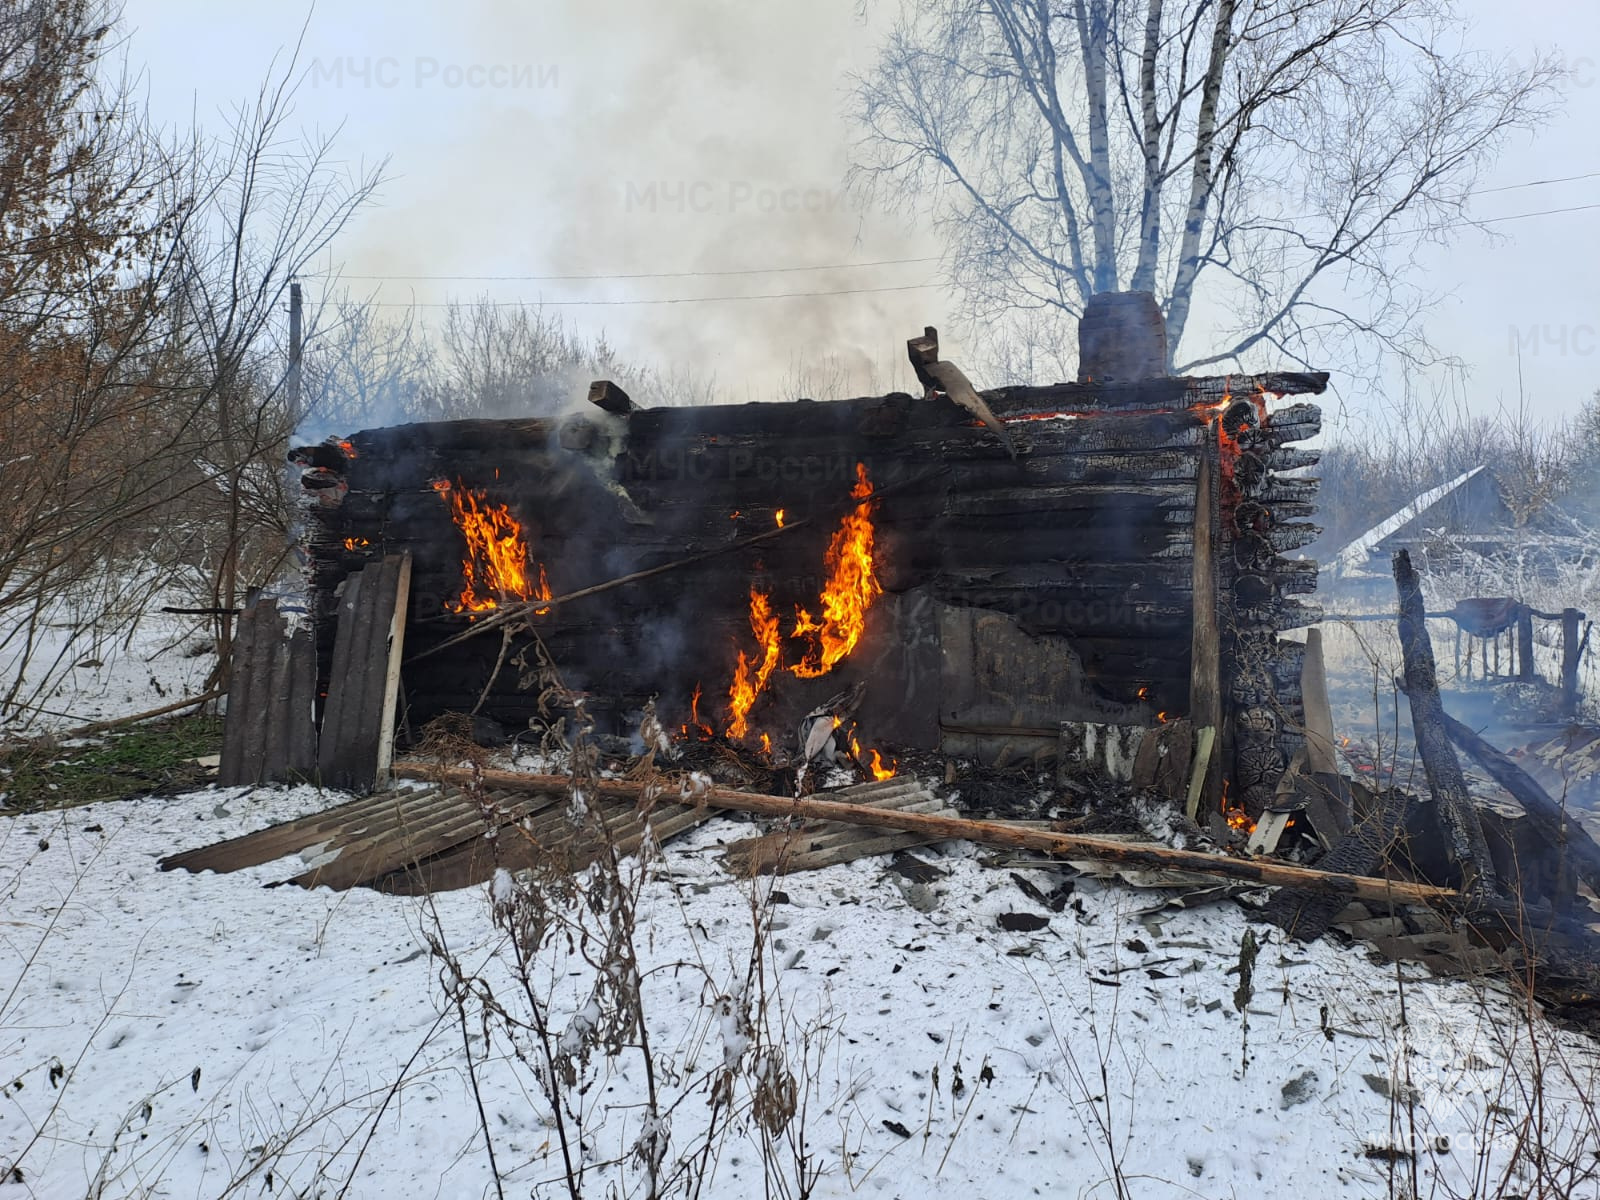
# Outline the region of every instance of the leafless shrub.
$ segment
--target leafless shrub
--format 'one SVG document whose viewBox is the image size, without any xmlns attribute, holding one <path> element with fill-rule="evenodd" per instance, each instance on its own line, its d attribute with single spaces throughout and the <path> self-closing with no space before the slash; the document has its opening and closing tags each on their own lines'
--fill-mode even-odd
<svg viewBox="0 0 1600 1200">
<path fill-rule="evenodd" d="M 740 974 L 726 977 L 702 956 L 658 969 L 697 977 L 703 1001 L 695 1028 L 671 1032 L 650 1021 L 651 974 L 642 966 L 642 916 L 661 857 L 647 824 L 655 797 L 679 798 L 680 787 L 661 777 L 639 808 L 646 822 L 643 841 L 622 843 L 594 788 L 600 768 L 582 698 L 565 691 L 543 652 L 534 670 L 548 729 L 557 728 L 556 709 L 567 714 L 561 729 L 570 776 L 564 812 L 573 837 L 567 854 L 547 849 L 530 869 L 496 871 L 488 890 L 490 916 L 501 936 L 491 969 L 467 969 L 453 950 L 437 913 L 427 935 L 439 963 L 444 1000 L 461 1028 L 473 1094 L 479 1101 L 483 1142 L 499 1185 L 494 1131 L 483 1112 L 477 1066 L 493 1046 L 531 1082 L 560 1159 L 557 1176 L 548 1182 L 575 1198 L 593 1193 L 598 1176 L 612 1195 L 697 1196 L 714 1174 L 729 1139 L 752 1139 L 759 1150 L 769 1195 L 801 1200 L 812 1193 L 823 1166 L 806 1137 L 806 1119 L 819 1096 L 821 1061 L 832 1032 L 824 1014 L 806 1022 L 784 1011 L 767 939 L 771 919 L 765 884 L 754 883 L 750 894 L 751 944 Z M 530 836 L 520 824 L 505 825 L 479 783 L 468 787 L 479 799 L 491 843 Z M 461 731 L 436 728 L 430 744 L 447 760 L 481 763 L 481 755 L 460 745 Z M 630 1094 L 608 1103 L 602 1081 L 616 1085 L 632 1063 L 643 1082 Z M 484 1049 L 475 1061 L 468 1030 L 481 1032 Z"/>
</svg>

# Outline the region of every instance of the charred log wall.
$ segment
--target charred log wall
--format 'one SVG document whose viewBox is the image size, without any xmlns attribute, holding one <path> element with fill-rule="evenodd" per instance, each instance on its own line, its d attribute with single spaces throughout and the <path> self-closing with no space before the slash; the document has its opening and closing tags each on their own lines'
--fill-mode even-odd
<svg viewBox="0 0 1600 1200">
<path fill-rule="evenodd" d="M 439 711 L 473 709 L 502 647 L 493 633 L 429 657 L 424 653 L 467 623 L 447 608 L 460 589 L 463 541 L 434 482 L 478 488 L 516 513 L 556 595 L 721 547 L 785 523 L 785 535 L 561 607 L 539 621 L 540 634 L 568 684 L 591 693 L 595 712 L 622 722 L 654 693 L 671 723 L 687 722 L 691 690 L 703 687 L 702 717 L 718 725 L 738 650 L 754 651 L 748 608 L 752 584 L 767 594 L 787 625 L 797 604 L 816 610 L 829 538 L 851 501 L 857 462 L 871 475 L 879 574 L 888 596 L 900 643 L 937 642 L 942 611 L 965 608 L 1009 615 L 1025 634 L 1062 640 L 1083 674 L 1060 685 L 1064 709 L 1088 695 L 1134 716 L 1187 710 L 1194 492 L 1201 454 L 1228 456 L 1221 512 L 1233 628 L 1229 662 L 1251 665 L 1251 686 L 1232 688 L 1242 708 L 1283 708 L 1271 736 L 1282 743 L 1296 705 L 1298 669 L 1274 634 L 1309 619 L 1292 597 L 1315 587 L 1315 565 L 1286 562 L 1281 553 L 1309 541 L 1313 482 L 1276 474 L 1315 457 L 1285 446 L 1316 431 L 1316 407 L 1294 404 L 1267 415 L 1264 399 L 1241 429 L 1223 439 L 1219 419 L 1231 394 L 1321 392 L 1326 375 L 1278 375 L 1245 380 L 1157 379 L 1140 383 L 1000 389 L 984 394 L 1018 445 L 1014 460 L 990 432 L 949 401 L 896 394 L 854 400 L 585 413 L 558 420 L 468 421 L 381 428 L 299 452 L 313 504 L 312 578 L 317 625 L 327 663 L 335 587 L 368 558 L 411 550 L 414 576 L 404 685 L 412 728 Z M 924 730 L 962 721 L 924 687 L 915 697 L 857 654 L 822 680 L 787 680 L 751 714 L 758 727 L 773 724 L 864 675 L 884 706 L 927 708 L 902 724 Z M 533 716 L 535 692 L 520 690 L 515 665 L 498 676 L 483 709 L 513 727 Z"/>
</svg>

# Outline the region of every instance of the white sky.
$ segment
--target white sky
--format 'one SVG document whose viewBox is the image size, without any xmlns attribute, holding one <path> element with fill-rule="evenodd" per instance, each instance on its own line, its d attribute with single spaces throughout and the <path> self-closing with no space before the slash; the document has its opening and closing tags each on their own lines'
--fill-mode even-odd
<svg viewBox="0 0 1600 1200">
<path fill-rule="evenodd" d="M 866 66 L 875 45 L 852 0 L 786 5 L 691 0 L 665 5 L 398 1 L 379 8 L 354 0 L 321 0 L 311 19 L 302 60 L 312 68 L 295 110 L 306 128 L 341 129 L 338 144 L 351 161 L 391 157 L 390 182 L 336 247 L 346 275 L 672 272 L 913 258 L 938 252 L 913 219 L 858 212 L 840 186 L 852 130 L 841 114 L 845 70 Z M 1436 345 L 1468 363 L 1467 401 L 1482 411 L 1517 402 L 1516 330 L 1541 329 L 1522 351 L 1523 386 L 1538 414 L 1565 415 L 1600 386 L 1600 287 L 1594 267 L 1600 209 L 1502 223 L 1496 243 L 1475 233 L 1427 259 L 1427 286 L 1451 294 L 1428 327 Z M 711 370 L 728 393 L 766 399 L 796 366 L 838 355 L 860 391 L 911 386 L 903 340 L 946 315 L 946 299 L 935 289 L 735 303 L 563 308 L 582 329 L 608 332 L 630 357 Z M 1522 56 L 1558 47 L 1577 70 L 1565 113 L 1531 142 L 1510 148 L 1482 182 L 1486 189 L 1592 172 L 1595 179 L 1483 194 L 1475 210 L 1484 217 L 1600 203 L 1600 6 L 1589 0 L 1463 0 L 1479 46 Z M 144 65 L 153 105 L 166 120 L 218 124 L 298 35 L 304 8 L 207 0 L 126 0 L 132 62 Z M 557 302 L 897 287 L 931 281 L 935 264 L 917 263 L 847 271 L 624 281 L 350 282 L 384 302 L 439 302 L 455 296 Z M 477 68 L 489 86 L 449 85 L 451 69 Z M 546 86 L 492 86 L 517 71 Z M 349 67 L 366 61 L 374 73 L 365 85 Z"/>
</svg>

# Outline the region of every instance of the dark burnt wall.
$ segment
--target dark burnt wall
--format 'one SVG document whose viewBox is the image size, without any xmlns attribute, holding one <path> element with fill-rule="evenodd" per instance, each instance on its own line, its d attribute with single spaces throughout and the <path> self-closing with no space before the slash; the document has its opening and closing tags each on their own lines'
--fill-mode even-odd
<svg viewBox="0 0 1600 1200">
<path fill-rule="evenodd" d="M 869 708 L 907 744 L 936 745 L 941 727 L 1048 727 L 1064 718 L 1148 720 L 1187 709 L 1194 497 L 1200 454 L 1222 456 L 1223 521 L 1241 493 L 1231 465 L 1239 462 L 1271 562 L 1226 558 L 1217 586 L 1227 592 L 1242 573 L 1254 625 L 1278 631 L 1307 621 L 1294 595 L 1314 587 L 1316 571 L 1278 557 L 1310 540 L 1311 482 L 1277 480 L 1274 471 L 1314 459 L 1285 445 L 1317 431 L 1315 406 L 1279 403 L 1263 428 L 1247 427 L 1248 459 L 1218 437 L 1219 405 L 1228 394 L 1320 392 L 1325 375 L 1281 375 L 1249 380 L 1154 380 L 1143 384 L 1002 389 L 984 394 L 1014 436 L 1017 458 L 953 402 L 897 394 L 844 401 L 653 409 L 618 416 L 594 410 L 560 420 L 469 421 L 382 428 L 351 435 L 347 453 L 329 445 L 299 451 L 313 500 L 312 573 L 324 665 L 331 642 L 332 593 L 343 576 L 372 556 L 411 550 L 415 568 L 403 685 L 412 729 L 439 711 L 472 709 L 502 648 L 494 632 L 431 656 L 426 651 L 468 623 L 445 608 L 459 588 L 463 543 L 433 482 L 439 478 L 481 489 L 516 512 L 557 596 L 771 531 L 782 508 L 786 534 L 566 605 L 538 620 L 538 630 L 567 684 L 591 693 L 593 711 L 623 729 L 652 694 L 671 724 L 684 723 L 694 686 L 703 688 L 702 715 L 720 728 L 738 649 L 755 649 L 748 619 L 750 585 L 768 592 L 786 627 L 796 604 L 816 611 L 827 545 L 850 500 L 858 461 L 873 480 L 878 569 L 885 588 L 867 644 L 831 675 L 812 681 L 779 676 L 752 713 L 753 726 L 784 739 L 800 713 L 860 677 L 869 683 Z M 1015 652 L 1015 638 L 971 614 L 1002 616 L 1026 637 L 1043 639 L 1008 711 L 1002 678 L 971 685 L 974 657 Z M 513 728 L 533 716 L 535 700 L 510 666 L 499 674 L 483 710 Z M 1230 550 L 1239 535 L 1218 531 Z M 1298 668 L 1268 664 L 1286 678 Z"/>
</svg>

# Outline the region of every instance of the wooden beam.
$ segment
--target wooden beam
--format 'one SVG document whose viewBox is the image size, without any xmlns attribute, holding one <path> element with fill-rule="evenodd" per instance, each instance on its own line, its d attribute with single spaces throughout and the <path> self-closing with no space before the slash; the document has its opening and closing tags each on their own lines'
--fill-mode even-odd
<svg viewBox="0 0 1600 1200">
<path fill-rule="evenodd" d="M 1209 446 L 1201 452 L 1195 493 L 1193 535 L 1192 584 L 1193 607 L 1190 667 L 1189 722 L 1202 740 L 1209 728 L 1215 740 L 1220 732 L 1221 718 L 1220 643 L 1215 546 L 1215 510 L 1213 500 L 1213 455 Z M 1205 765 L 1205 775 L 1198 792 L 1191 790 L 1187 807 L 1190 819 L 1195 820 L 1202 803 L 1208 813 L 1219 807 L 1221 794 L 1221 754 L 1200 755 Z"/>
<path fill-rule="evenodd" d="M 939 348 L 937 328 L 928 325 L 921 337 L 909 338 L 907 344 L 908 358 L 919 381 L 925 389 L 933 389 L 939 386 L 936 380 L 927 369 L 939 360 Z"/>
<path fill-rule="evenodd" d="M 1478 816 L 1447 733 L 1419 579 L 1405 549 L 1393 555 L 1393 570 L 1399 596 L 1398 630 L 1404 661 L 1404 686 L 1409 702 L 1415 741 L 1430 791 L 1438 807 L 1440 819 L 1448 840 L 1447 852 L 1462 872 L 1466 892 L 1484 896 L 1494 891 L 1494 873 Z"/>
<path fill-rule="evenodd" d="M 398 572 L 394 608 L 388 635 L 388 655 L 381 702 L 377 754 L 377 780 L 380 785 L 387 785 L 393 757 L 395 716 L 397 707 L 400 673 L 403 655 L 413 561 L 409 551 L 402 556 Z"/>
<path fill-rule="evenodd" d="M 606 380 L 597 380 L 590 384 L 587 397 L 588 402 L 613 415 L 624 416 L 640 410 L 625 390 L 612 381 Z"/>
<path fill-rule="evenodd" d="M 712 787 L 689 796 L 671 789 L 671 781 L 599 780 L 584 787 L 598 796 L 639 799 L 654 785 L 660 799 L 775 817 L 811 819 L 885 828 L 926 835 L 930 840 L 968 840 L 985 844 L 1038 851 L 1062 858 L 1085 858 L 1139 867 L 1192 871 L 1270 886 L 1290 887 L 1381 902 L 1448 904 L 1462 898 L 1450 889 L 1403 881 L 1331 873 L 1277 862 L 1244 859 L 1051 831 L 999 822 L 947 817 L 806 798 L 787 798 Z M 483 786 L 563 792 L 572 786 L 569 777 L 484 770 L 478 774 Z M 395 776 L 462 784 L 474 775 L 469 771 L 404 761 L 395 766 Z"/>
<path fill-rule="evenodd" d="M 1321 630 L 1313 628 L 1308 630 L 1305 655 L 1302 666 L 1301 683 L 1304 710 L 1308 768 L 1312 774 L 1337 774 L 1332 714 L 1327 689 Z"/>
</svg>

